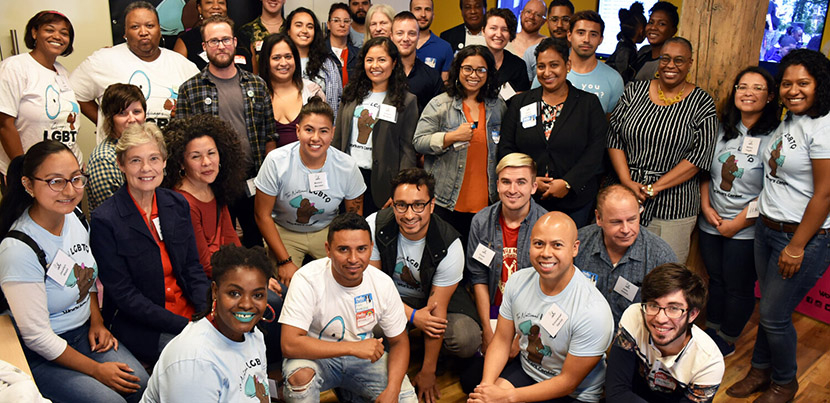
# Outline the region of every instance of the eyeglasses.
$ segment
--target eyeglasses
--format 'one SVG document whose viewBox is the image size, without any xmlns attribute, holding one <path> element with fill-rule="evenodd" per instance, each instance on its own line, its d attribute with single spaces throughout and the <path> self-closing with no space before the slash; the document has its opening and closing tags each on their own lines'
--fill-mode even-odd
<svg viewBox="0 0 830 403">
<path fill-rule="evenodd" d="M 46 182 L 46 183 L 50 189 L 56 192 L 62 192 L 70 182 L 75 189 L 83 189 L 86 185 L 88 181 L 88 177 L 84 174 L 80 174 L 68 179 L 60 177 L 49 179 L 43 179 L 35 177 L 30 178 L 40 181 Z"/>
<path fill-rule="evenodd" d="M 646 315 L 653 316 L 657 316 L 662 309 L 667 317 L 673 319 L 677 319 L 683 316 L 689 309 L 680 308 L 675 306 L 662 307 L 654 303 L 641 303 L 641 309 Z"/>
<path fill-rule="evenodd" d="M 679 68 L 685 65 L 689 60 L 683 57 L 679 56 L 673 58 L 667 55 L 662 55 L 659 59 L 659 64 L 662 66 L 667 66 L 670 62 L 674 62 L 675 66 Z"/>
<path fill-rule="evenodd" d="M 217 47 L 220 43 L 225 46 L 230 46 L 233 42 L 234 38 L 230 37 L 225 37 L 227 38 L 217 39 L 211 39 L 205 42 L 208 46 L 213 48 Z"/>
<path fill-rule="evenodd" d="M 426 206 L 429 205 L 433 198 L 431 198 L 425 202 L 403 203 L 405 202 L 393 202 L 393 206 L 396 212 L 402 214 L 406 213 L 409 208 L 412 208 L 413 212 L 417 213 L 421 213 L 425 211 Z"/>
<path fill-rule="evenodd" d="M 767 91 L 767 87 L 760 85 L 752 85 L 752 86 L 745 84 L 739 84 L 734 86 L 734 89 L 738 92 L 754 92 L 758 93 Z"/>
<path fill-rule="evenodd" d="M 561 17 L 557 16 L 553 16 L 549 18 L 549 21 L 555 24 L 561 21 L 564 23 L 569 23 L 571 18 L 570 16 L 563 16 Z"/>
<path fill-rule="evenodd" d="M 522 15 L 533 17 L 537 19 L 545 20 L 546 16 L 543 14 L 529 10 L 523 10 Z"/>
<path fill-rule="evenodd" d="M 331 18 L 330 20 L 332 24 L 345 24 L 347 25 L 351 23 L 352 21 L 351 19 L 347 18 L 343 19 L 337 18 Z"/>
<path fill-rule="evenodd" d="M 487 68 L 483 67 L 473 68 L 472 66 L 466 65 L 462 65 L 461 68 L 462 73 L 466 75 L 470 75 L 474 72 L 479 76 L 483 76 L 487 74 Z"/>
</svg>

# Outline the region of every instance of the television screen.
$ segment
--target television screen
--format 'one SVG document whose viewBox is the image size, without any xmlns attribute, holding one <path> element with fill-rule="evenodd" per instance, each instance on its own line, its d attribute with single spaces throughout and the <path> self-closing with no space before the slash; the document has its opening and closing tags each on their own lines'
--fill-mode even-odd
<svg viewBox="0 0 830 403">
<path fill-rule="evenodd" d="M 801 48 L 806 48 L 818 51 L 820 47 L 828 5 L 828 0 L 770 0 L 765 20 L 764 36 L 760 52 L 760 62 L 778 63 L 782 57 L 794 49 Z"/>
<path fill-rule="evenodd" d="M 603 41 L 598 48 L 596 54 L 607 57 L 613 53 L 616 48 L 617 42 L 617 36 L 620 31 L 620 23 L 618 15 L 619 9 L 623 8 L 628 9 L 634 1 L 632 0 L 599 0 L 598 7 L 598 11 L 605 24 L 605 29 L 603 35 Z M 644 6 L 646 21 L 648 18 L 649 10 L 658 0 L 639 0 Z M 638 44 L 638 49 L 648 44 L 645 39 L 642 43 Z"/>
</svg>

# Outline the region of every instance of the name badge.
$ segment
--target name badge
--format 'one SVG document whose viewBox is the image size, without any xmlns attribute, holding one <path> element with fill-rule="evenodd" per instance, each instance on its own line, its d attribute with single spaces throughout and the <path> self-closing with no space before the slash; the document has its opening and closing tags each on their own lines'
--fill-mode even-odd
<svg viewBox="0 0 830 403">
<path fill-rule="evenodd" d="M 481 263 L 486 266 L 489 266 L 493 259 L 495 255 L 495 251 L 487 247 L 480 243 L 479 243 L 475 250 L 473 254 L 473 258 L 477 261 Z"/>
<path fill-rule="evenodd" d="M 542 316 L 540 325 L 549 333 L 551 337 L 555 337 L 558 332 L 564 325 L 568 319 L 568 315 L 554 302 L 546 313 Z"/>
<path fill-rule="evenodd" d="M 247 60 L 245 56 L 243 55 L 235 55 L 234 58 L 234 63 L 236 64 L 240 64 L 245 65 L 247 62 Z"/>
<path fill-rule="evenodd" d="M 210 63 L 209 62 L 209 60 L 207 56 L 206 51 L 202 51 L 198 56 L 206 62 Z"/>
<path fill-rule="evenodd" d="M 516 95 L 516 92 L 512 87 L 509 82 L 506 82 L 501 88 L 499 94 L 505 101 L 509 100 L 512 96 Z"/>
<path fill-rule="evenodd" d="M 629 302 L 633 302 L 639 289 L 639 287 L 635 285 L 623 277 L 619 276 L 614 287 L 614 291 L 626 298 Z"/>
<path fill-rule="evenodd" d="M 759 217 L 760 214 L 757 200 L 754 200 L 749 203 L 747 210 L 746 218 L 748 219 L 755 218 Z"/>
<path fill-rule="evenodd" d="M 745 136 L 741 148 L 741 153 L 748 155 L 757 155 L 760 147 L 761 139 L 756 137 Z"/>
<path fill-rule="evenodd" d="M 308 175 L 310 191 L 319 191 L 328 190 L 329 188 L 327 181 L 327 177 L 325 172 L 318 173 L 312 173 Z"/>
<path fill-rule="evenodd" d="M 498 144 L 500 140 L 500 132 L 497 130 L 492 130 L 491 133 L 491 138 L 495 144 Z"/>
<path fill-rule="evenodd" d="M 425 57 L 424 62 L 425 64 L 434 69 L 436 66 L 436 58 L 430 57 Z"/>
<path fill-rule="evenodd" d="M 255 48 L 256 52 L 260 52 L 262 48 L 263 42 L 264 41 L 260 40 L 255 42 Z"/>
<path fill-rule="evenodd" d="M 537 116 L 537 107 L 535 103 L 527 105 L 523 106 L 520 110 L 520 120 L 524 129 L 536 126 Z"/>
<path fill-rule="evenodd" d="M 160 224 L 160 220 L 159 217 L 157 217 L 151 220 L 156 230 L 157 236 L 158 234 L 159 240 L 163 241 L 163 237 Z"/>
<path fill-rule="evenodd" d="M 66 92 L 70 91 L 70 87 L 66 78 L 67 77 L 65 77 L 61 75 L 56 75 L 55 80 L 61 92 Z"/>
<path fill-rule="evenodd" d="M 361 295 L 354 298 L 356 317 L 356 324 L 358 328 L 373 324 L 375 321 L 375 316 L 373 306 L 373 298 L 371 293 Z"/>
<path fill-rule="evenodd" d="M 391 105 L 385 104 L 381 104 L 379 109 L 378 118 L 392 123 L 396 123 L 397 115 L 397 108 Z"/>
<path fill-rule="evenodd" d="M 254 178 L 251 178 L 246 180 L 246 191 L 247 197 L 251 197 L 255 195 L 256 193 L 256 187 L 254 183 Z"/>
<path fill-rule="evenodd" d="M 62 250 L 58 249 L 47 271 L 47 276 L 58 282 L 61 286 L 65 286 L 66 282 L 76 263 L 73 259 Z"/>
</svg>

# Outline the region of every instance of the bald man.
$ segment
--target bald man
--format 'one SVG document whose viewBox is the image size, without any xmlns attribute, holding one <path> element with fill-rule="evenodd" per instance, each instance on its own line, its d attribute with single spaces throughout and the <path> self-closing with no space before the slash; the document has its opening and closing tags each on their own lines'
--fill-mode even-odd
<svg viewBox="0 0 830 403">
<path fill-rule="evenodd" d="M 551 212 L 539 218 L 532 230 L 530 242 L 530 260 L 534 270 L 519 270 L 511 276 L 506 284 L 495 335 L 486 352 L 482 381 L 471 395 L 469 402 L 502 401 L 522 401 L 529 402 L 566 401 L 598 402 L 602 394 L 605 372 L 605 352 L 610 345 L 614 328 L 611 311 L 606 301 L 589 279 L 572 263 L 579 250 L 576 225 L 568 216 L 560 212 Z M 512 340 L 515 334 L 519 335 L 520 359 L 507 364 Z"/>
<path fill-rule="evenodd" d="M 527 48 L 540 42 L 545 36 L 538 33 L 546 20 L 546 4 L 541 0 L 530 0 L 525 5 L 520 15 L 521 31 L 517 33 L 515 39 L 508 44 L 505 49 L 516 55 L 523 55 Z"/>
</svg>

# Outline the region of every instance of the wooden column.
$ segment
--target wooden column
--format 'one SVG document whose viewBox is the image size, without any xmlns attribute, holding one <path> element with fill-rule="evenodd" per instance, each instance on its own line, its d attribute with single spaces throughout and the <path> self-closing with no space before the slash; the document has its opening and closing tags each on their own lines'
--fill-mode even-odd
<svg viewBox="0 0 830 403">
<path fill-rule="evenodd" d="M 683 0 L 678 34 L 692 42 L 694 63 L 689 74 L 689 80 L 710 93 L 714 99 L 720 112 L 728 95 L 736 74 L 747 66 L 758 65 L 760 49 L 764 34 L 764 22 L 769 0 Z"/>
</svg>

